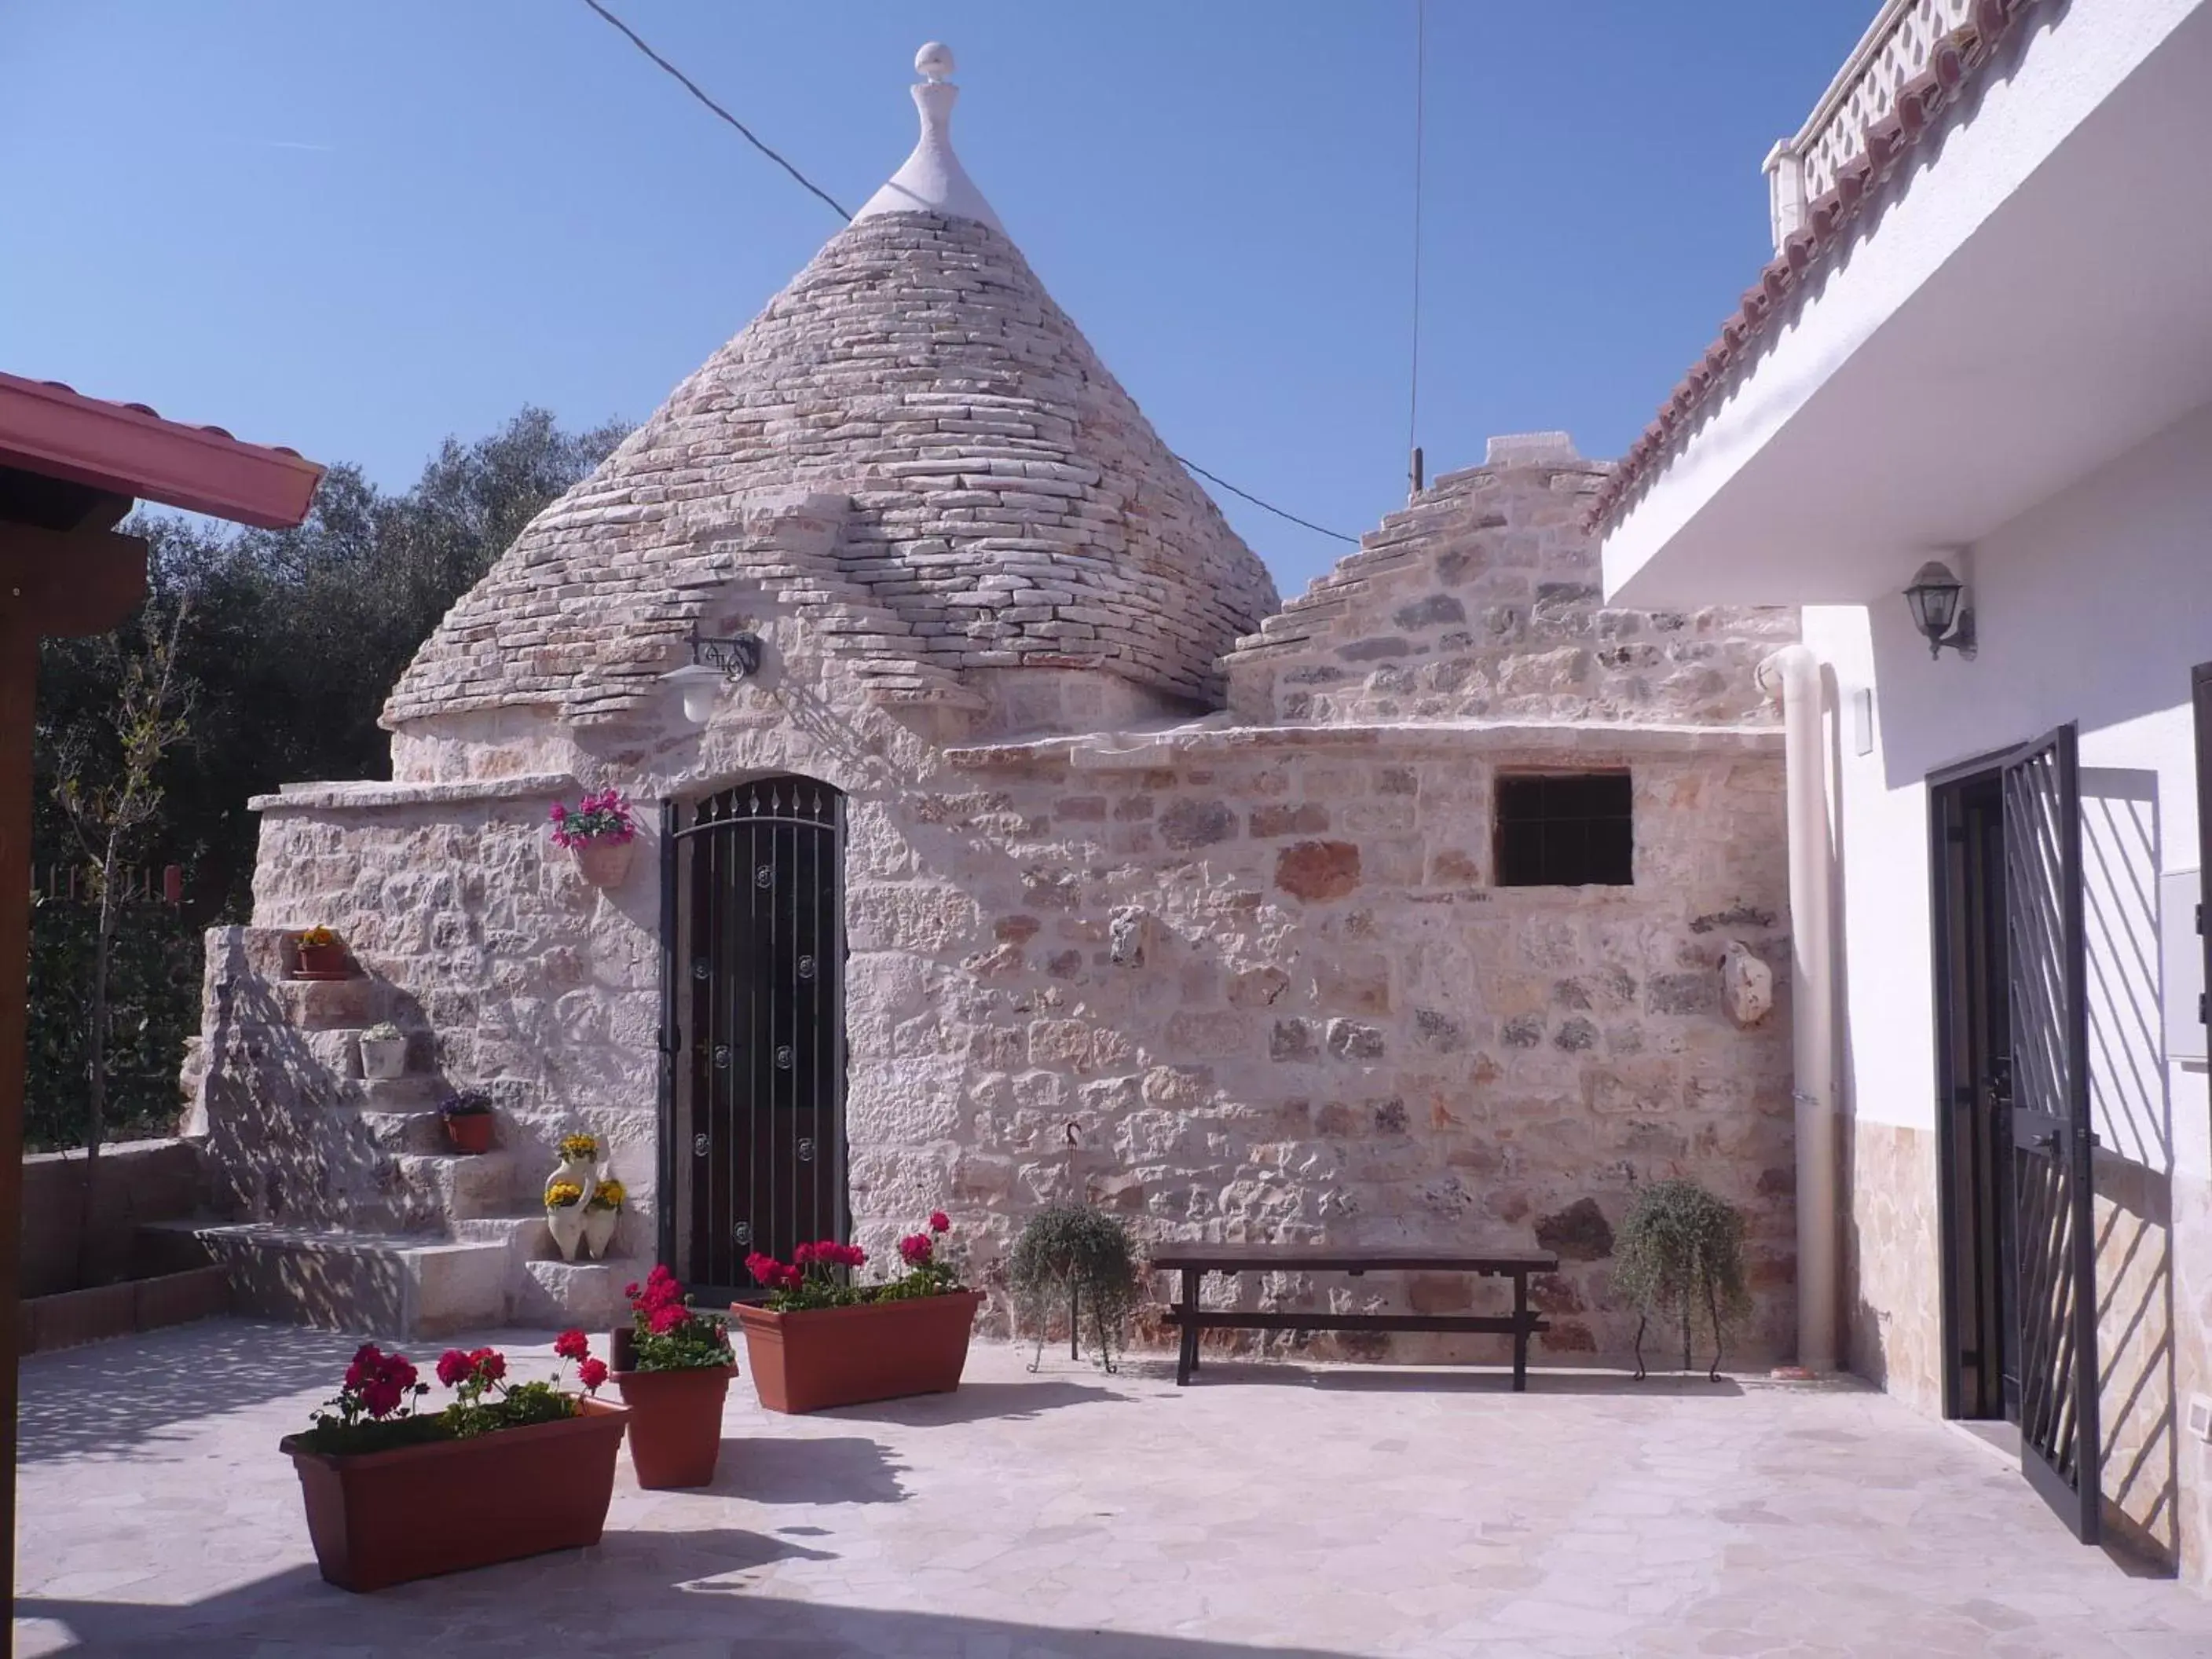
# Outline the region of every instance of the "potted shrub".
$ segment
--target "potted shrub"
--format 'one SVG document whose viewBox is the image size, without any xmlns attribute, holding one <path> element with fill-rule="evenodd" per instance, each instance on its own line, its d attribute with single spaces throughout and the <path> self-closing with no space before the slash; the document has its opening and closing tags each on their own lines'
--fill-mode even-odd
<svg viewBox="0 0 2212 1659">
<path fill-rule="evenodd" d="M 320 925 L 302 931 L 295 937 L 294 977 L 303 980 L 342 980 L 351 976 L 345 947 L 332 929 Z"/>
<path fill-rule="evenodd" d="M 390 1080 L 400 1078 L 406 1069 L 407 1038 L 396 1024 L 382 1021 L 362 1031 L 357 1041 L 363 1076 L 370 1080 Z"/>
<path fill-rule="evenodd" d="M 574 809 L 558 801 L 550 808 L 553 844 L 573 852 L 583 878 L 597 888 L 617 887 L 629 874 L 636 830 L 632 807 L 617 792 L 611 788 L 596 793 L 585 793 Z"/>
<path fill-rule="evenodd" d="M 489 1095 L 483 1091 L 469 1090 L 452 1095 L 441 1104 L 441 1115 L 447 1138 L 456 1152 L 466 1154 L 483 1154 L 491 1150 L 494 1135 L 493 1103 Z"/>
<path fill-rule="evenodd" d="M 455 1392 L 452 1403 L 434 1413 L 418 1407 L 428 1388 L 406 1358 L 367 1344 L 356 1353 L 337 1395 L 314 1413 L 313 1426 L 281 1442 L 299 1474 L 311 1537 L 325 1580 L 356 1592 L 558 1549 L 586 1547 L 599 1542 L 611 1495 L 616 1457 L 628 1415 L 622 1408 L 589 1398 L 608 1376 L 605 1362 L 590 1357 L 583 1332 L 572 1330 L 556 1343 L 563 1361 L 577 1358 L 582 1395 L 562 1387 L 559 1369 L 551 1381 L 507 1383 L 505 1357 L 495 1349 L 449 1350 L 438 1364 L 439 1380 Z"/>
<path fill-rule="evenodd" d="M 592 1260 L 604 1260 L 617 1232 L 620 1212 L 626 1199 L 626 1188 L 621 1182 L 610 1176 L 599 1179 L 586 1201 L 583 1239 L 586 1251 Z"/>
<path fill-rule="evenodd" d="M 1008 1262 L 1008 1279 L 1018 1316 L 1031 1324 L 1036 1346 L 1030 1370 L 1040 1364 L 1049 1316 L 1064 1302 L 1067 1311 L 1071 1358 L 1079 1353 L 1081 1315 L 1088 1308 L 1100 1361 L 1109 1372 L 1114 1370 L 1114 1344 L 1140 1292 L 1140 1273 L 1135 1249 L 1122 1221 L 1089 1205 L 1061 1202 L 1035 1212 L 1023 1226 Z"/>
<path fill-rule="evenodd" d="M 1650 1321 L 1662 1318 L 1680 1326 L 1684 1370 L 1691 1369 L 1693 1325 L 1701 1318 L 1714 1339 L 1715 1354 L 1708 1376 L 1717 1382 L 1728 1329 L 1750 1310 L 1742 1249 L 1746 1222 L 1741 1212 L 1693 1182 L 1676 1178 L 1644 1187 L 1633 1199 L 1614 1240 L 1612 1285 L 1640 1312 L 1636 1342 L 1637 1380 L 1646 1376 L 1641 1346 Z"/>
<path fill-rule="evenodd" d="M 737 1372 L 726 1325 L 720 1319 L 692 1310 L 671 1270 L 657 1264 L 642 1286 L 634 1282 L 624 1288 L 631 1307 L 631 1325 L 615 1333 L 613 1378 L 630 1413 L 629 1450 L 639 1486 L 650 1490 L 704 1486 L 714 1480 L 720 1442 L 721 1417 L 729 1382 Z"/>
<path fill-rule="evenodd" d="M 746 1340 L 749 1361 L 760 1404 L 770 1410 L 797 1413 L 957 1388 L 981 1294 L 962 1286 L 957 1268 L 939 1249 L 951 1222 L 940 1211 L 931 1217 L 928 1228 L 899 1241 L 904 1272 L 889 1281 L 870 1285 L 853 1284 L 848 1274 L 867 1259 L 860 1248 L 828 1240 L 797 1247 L 788 1265 L 757 1253 L 747 1258 L 748 1271 L 769 1293 L 764 1305 L 732 1304 Z"/>
</svg>

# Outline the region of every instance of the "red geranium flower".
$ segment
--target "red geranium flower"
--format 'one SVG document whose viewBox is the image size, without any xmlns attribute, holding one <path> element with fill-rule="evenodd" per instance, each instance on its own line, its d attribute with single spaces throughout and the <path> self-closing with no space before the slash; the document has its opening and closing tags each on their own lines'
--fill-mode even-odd
<svg viewBox="0 0 2212 1659">
<path fill-rule="evenodd" d="M 580 1328 L 562 1332 L 556 1338 L 553 1346 L 554 1352 L 559 1358 L 580 1361 L 589 1358 L 589 1338 Z"/>
<path fill-rule="evenodd" d="M 606 1362 L 596 1358 L 587 1358 L 580 1364 L 579 1370 L 580 1382 L 589 1391 L 595 1391 L 605 1382 L 609 1373 Z"/>
<path fill-rule="evenodd" d="M 932 1212 L 929 1218 L 929 1227 L 932 1232 L 940 1234 L 949 1231 L 951 1224 L 949 1216 L 941 1209 Z"/>
<path fill-rule="evenodd" d="M 917 1233 L 902 1237 L 899 1242 L 898 1248 L 902 1260 L 909 1266 L 917 1267 L 927 1264 L 931 1261 L 933 1250 L 933 1241 L 929 1234 Z"/>
<path fill-rule="evenodd" d="M 470 1356 L 457 1349 L 449 1349 L 438 1359 L 436 1375 L 440 1384 L 449 1388 L 456 1386 L 471 1374 L 473 1368 Z"/>
</svg>

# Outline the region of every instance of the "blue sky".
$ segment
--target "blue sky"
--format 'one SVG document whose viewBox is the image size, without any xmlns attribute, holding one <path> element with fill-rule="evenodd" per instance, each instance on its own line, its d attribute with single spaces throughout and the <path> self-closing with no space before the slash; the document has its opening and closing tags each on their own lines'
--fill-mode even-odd
<svg viewBox="0 0 2212 1659">
<path fill-rule="evenodd" d="M 10 197 L 0 250 L 0 366 L 364 467 L 380 483 L 404 486 L 442 435 L 482 434 L 529 402 L 576 424 L 644 416 L 796 271 L 841 222 L 574 0 L 79 0 L 0 7 L 0 148 Z M 957 148 L 1030 261 L 1174 448 L 1260 496 L 1355 536 L 1404 499 L 1411 275 L 1413 0 L 609 0 L 613 9 L 849 209 L 867 198 L 912 146 L 911 55 L 925 38 L 951 42 L 960 60 Z M 1874 11 L 1875 0 L 1429 1 L 1420 434 L 1431 474 L 1477 462 L 1488 434 L 1565 427 L 1589 455 L 1619 453 L 1709 338 L 1768 254 L 1761 155 L 1802 120 Z M 1347 550 L 1222 496 L 1230 516 L 1291 593 Z"/>
</svg>

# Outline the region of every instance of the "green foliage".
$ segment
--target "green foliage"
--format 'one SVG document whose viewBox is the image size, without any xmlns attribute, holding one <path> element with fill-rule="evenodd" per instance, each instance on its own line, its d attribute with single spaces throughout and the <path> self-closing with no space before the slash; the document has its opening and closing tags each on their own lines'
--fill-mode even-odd
<svg viewBox="0 0 2212 1659">
<path fill-rule="evenodd" d="M 1100 1361 L 1111 1367 L 1115 1344 L 1139 1293 L 1140 1276 L 1134 1247 L 1124 1224 L 1089 1204 L 1061 1203 L 1036 1212 L 1024 1224 L 1008 1261 L 1008 1280 L 1019 1316 L 1032 1325 L 1040 1358 L 1049 1316 L 1073 1297 L 1079 1314 L 1089 1313 Z"/>
<path fill-rule="evenodd" d="M 172 638 L 183 729 L 152 766 L 149 793 L 159 809 L 136 833 L 143 848 L 127 861 L 183 866 L 186 902 L 172 923 L 126 915 L 115 946 L 125 957 L 141 949 L 128 935 L 185 933 L 248 916 L 258 823 L 246 802 L 288 781 L 388 777 L 388 738 L 375 723 L 389 689 L 434 625 L 539 510 L 591 471 L 625 434 L 619 425 L 567 433 L 544 410 L 526 408 L 496 434 L 469 444 L 448 438 L 410 490 L 387 495 L 343 464 L 329 470 L 307 522 L 295 531 L 234 532 L 167 514 L 141 514 L 125 527 L 149 542 L 149 599 L 141 617 L 110 636 L 44 641 L 34 735 L 33 865 L 84 863 L 63 796 L 73 777 L 80 801 L 123 773 L 136 727 L 116 718 L 121 694 L 150 673 L 162 642 Z M 31 1093 L 42 1145 L 80 1145 L 88 1097 L 81 1036 L 87 1020 L 76 924 L 48 914 L 33 951 Z M 120 962 L 113 971 L 121 1014 L 110 1069 L 119 1129 L 165 1127 L 173 1117 L 182 1036 L 198 1029 L 198 976 L 141 971 Z"/>
<path fill-rule="evenodd" d="M 1745 1218 L 1739 1210 L 1690 1180 L 1673 1179 L 1646 1186 L 1637 1194 L 1615 1237 L 1612 1286 L 1645 1317 L 1678 1322 L 1682 1339 L 1685 1370 L 1688 1368 L 1693 1326 L 1702 1319 L 1716 1342 L 1715 1369 L 1729 1328 L 1750 1311 L 1743 1249 Z"/>
<path fill-rule="evenodd" d="M 106 1121 L 111 1138 L 123 1139 L 173 1133 L 180 1107 L 178 1078 L 185 1042 L 198 1031 L 202 967 L 200 932 L 167 904 L 139 903 L 122 908 L 112 943 L 109 970 Z M 99 908 L 90 902 L 42 900 L 34 903 L 31 915 L 25 1143 L 27 1151 L 51 1151 L 81 1146 L 84 1137 L 93 969 Z"/>
</svg>

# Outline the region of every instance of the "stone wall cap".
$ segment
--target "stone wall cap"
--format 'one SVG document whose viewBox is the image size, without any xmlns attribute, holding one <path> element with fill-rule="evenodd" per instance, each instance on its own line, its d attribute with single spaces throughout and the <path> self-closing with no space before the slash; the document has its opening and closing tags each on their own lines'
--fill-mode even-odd
<svg viewBox="0 0 2212 1659">
<path fill-rule="evenodd" d="M 552 798 L 578 788 L 578 781 L 569 773 L 544 773 L 491 779 L 422 783 L 372 781 L 313 782 L 283 785 L 277 793 L 251 797 L 248 810 L 264 813 L 409 807 L 473 801 Z"/>
<path fill-rule="evenodd" d="M 1167 764 L 1184 756 L 1389 747 L 1403 750 L 1435 748 L 1553 755 L 1583 763 L 1600 757 L 1714 753 L 1780 754 L 1784 737 L 1776 725 L 1715 725 L 1621 721 L 1462 720 L 1376 722 L 1322 726 L 1183 726 L 1160 731 L 1109 733 L 948 749 L 944 758 L 955 768 L 975 769 L 1060 763 L 1079 769 L 1142 769 Z"/>
</svg>

